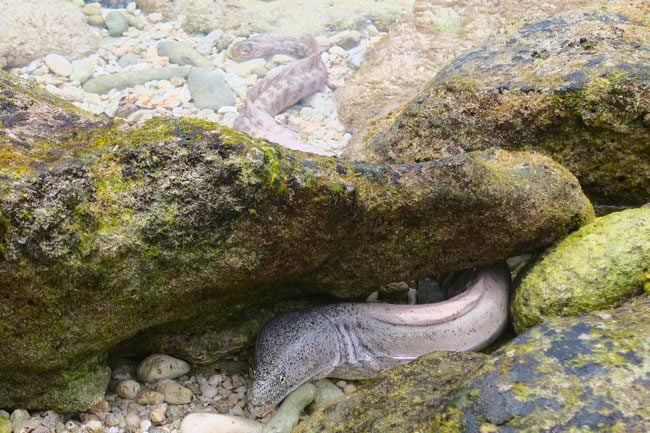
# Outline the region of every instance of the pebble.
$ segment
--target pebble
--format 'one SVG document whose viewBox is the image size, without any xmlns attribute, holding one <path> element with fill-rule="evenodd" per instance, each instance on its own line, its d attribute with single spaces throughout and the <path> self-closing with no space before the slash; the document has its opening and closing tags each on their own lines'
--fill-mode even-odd
<svg viewBox="0 0 650 433">
<path fill-rule="evenodd" d="M 164 395 L 164 401 L 171 404 L 187 404 L 191 402 L 193 398 L 193 392 L 189 389 L 173 381 L 169 380 L 166 380 L 156 384 L 156 390 Z"/>
<path fill-rule="evenodd" d="M 122 36 L 127 30 L 129 25 L 127 16 L 124 13 L 116 11 L 110 11 L 104 19 L 107 28 L 110 36 L 117 37 Z"/>
<path fill-rule="evenodd" d="M 103 433 L 105 430 L 101 422 L 97 420 L 93 420 L 88 422 L 84 424 L 84 430 L 88 432 L 89 433 Z"/>
<path fill-rule="evenodd" d="M 104 18 L 100 15 L 92 15 L 87 17 L 87 24 L 97 27 L 105 27 L 106 24 Z"/>
<path fill-rule="evenodd" d="M 144 389 L 138 395 L 135 400 L 137 404 L 144 405 L 156 405 L 165 402 L 165 397 L 163 393 L 154 390 Z"/>
<path fill-rule="evenodd" d="M 11 413 L 10 420 L 13 432 L 19 433 L 27 423 L 30 419 L 30 414 L 26 410 L 16 409 Z"/>
<path fill-rule="evenodd" d="M 206 383 L 205 385 L 201 385 L 200 387 L 201 395 L 207 399 L 211 399 L 215 397 L 218 393 L 218 389 L 217 388 Z"/>
<path fill-rule="evenodd" d="M 215 111 L 224 106 L 233 106 L 235 103 L 235 95 L 219 71 L 213 69 L 197 68 L 193 68 L 190 72 L 187 79 L 189 90 L 195 105 L 201 109 L 210 109 Z"/>
<path fill-rule="evenodd" d="M 125 417 L 125 421 L 126 425 L 133 428 L 135 427 L 139 427 L 140 425 L 140 417 L 137 412 L 131 411 L 130 410 Z"/>
<path fill-rule="evenodd" d="M 353 384 L 348 384 L 344 386 L 343 391 L 346 395 L 348 395 L 354 393 L 357 389 L 355 385 Z"/>
<path fill-rule="evenodd" d="M 119 66 L 123 68 L 134 65 L 138 64 L 140 61 L 140 56 L 134 53 L 127 53 L 125 54 L 119 58 L 117 62 Z"/>
<path fill-rule="evenodd" d="M 212 52 L 212 48 L 215 47 L 224 34 L 223 30 L 219 29 L 215 29 L 200 39 L 197 45 L 196 49 L 200 54 L 204 55 L 208 55 Z"/>
<path fill-rule="evenodd" d="M 11 422 L 8 417 L 4 416 L 5 415 L 0 415 L 0 433 L 12 433 L 12 426 Z"/>
<path fill-rule="evenodd" d="M 262 423 L 245 418 L 237 416 L 219 414 L 199 413 L 193 413 L 184 418 L 180 426 L 180 433 L 261 433 L 263 428 Z"/>
<path fill-rule="evenodd" d="M 127 399 L 135 399 L 140 391 L 140 384 L 133 380 L 122 380 L 117 383 L 114 387 L 114 392 L 122 398 Z"/>
<path fill-rule="evenodd" d="M 313 401 L 316 393 L 316 387 L 310 383 L 306 383 L 300 386 L 285 398 L 276 412 L 271 418 L 264 428 L 263 433 L 290 433 L 293 428 L 297 425 L 301 413 L 305 407 Z"/>
<path fill-rule="evenodd" d="M 226 64 L 226 71 L 236 74 L 242 77 L 247 77 L 251 75 L 256 75 L 260 76 L 255 72 L 261 72 L 261 70 L 265 68 L 266 60 L 262 58 L 255 58 L 237 63 L 239 62 L 228 61 Z M 261 74 L 264 75 L 265 73 Z"/>
<path fill-rule="evenodd" d="M 188 43 L 171 40 L 165 40 L 158 43 L 157 50 L 159 56 L 165 56 L 169 58 L 170 62 L 180 65 L 196 66 L 206 68 L 214 68 L 213 64 L 190 45 Z"/>
<path fill-rule="evenodd" d="M 329 379 L 321 379 L 314 382 L 313 383 L 316 388 L 316 393 L 313 401 L 309 407 L 310 411 L 313 412 L 322 408 L 329 404 L 329 403 L 342 397 L 346 394 Z"/>
<path fill-rule="evenodd" d="M 73 71 L 72 64 L 64 57 L 60 55 L 56 54 L 48 54 L 45 58 L 45 63 L 49 69 L 51 71 L 58 75 L 67 77 L 71 75 Z"/>
<path fill-rule="evenodd" d="M 100 15 L 102 11 L 102 7 L 100 3 L 90 3 L 85 5 L 82 9 L 82 10 L 84 14 L 89 16 L 96 15 Z"/>
<path fill-rule="evenodd" d="M 114 74 L 98 76 L 89 80 L 84 84 L 83 89 L 87 92 L 91 93 L 104 94 L 114 89 L 119 90 L 156 80 L 168 80 L 177 77 L 186 77 L 190 71 L 190 67 L 168 67 L 166 68 L 158 68 L 142 71 L 127 71 L 119 72 Z"/>
<path fill-rule="evenodd" d="M 153 423 L 158 425 L 163 423 L 166 418 L 166 414 L 168 406 L 164 403 L 157 405 L 150 411 L 149 417 Z"/>
</svg>

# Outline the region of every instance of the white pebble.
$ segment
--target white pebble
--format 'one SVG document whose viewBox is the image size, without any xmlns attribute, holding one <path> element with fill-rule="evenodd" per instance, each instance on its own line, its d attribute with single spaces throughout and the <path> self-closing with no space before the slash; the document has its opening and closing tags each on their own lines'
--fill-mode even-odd
<svg viewBox="0 0 650 433">
<path fill-rule="evenodd" d="M 180 433 L 261 433 L 263 428 L 262 424 L 256 421 L 241 417 L 228 415 L 201 413 L 194 413 L 187 416 L 180 425 Z"/>
<path fill-rule="evenodd" d="M 141 420 L 139 424 L 140 428 L 144 431 L 147 432 L 152 425 L 152 422 L 148 420 Z"/>
<path fill-rule="evenodd" d="M 348 384 L 343 387 L 343 390 L 346 395 L 349 394 L 354 393 L 356 390 L 357 389 L 355 385 L 351 384 Z"/>
<path fill-rule="evenodd" d="M 176 378 L 188 373 L 190 370 L 190 365 L 184 361 L 167 355 L 159 354 L 155 354 L 148 357 L 140 363 L 136 371 L 138 378 L 145 383 L 151 383 L 163 380 Z"/>
<path fill-rule="evenodd" d="M 58 75 L 67 77 L 72 74 L 72 64 L 64 57 L 60 55 L 56 54 L 48 54 L 45 58 L 45 63 L 49 69 L 49 70 Z"/>
</svg>

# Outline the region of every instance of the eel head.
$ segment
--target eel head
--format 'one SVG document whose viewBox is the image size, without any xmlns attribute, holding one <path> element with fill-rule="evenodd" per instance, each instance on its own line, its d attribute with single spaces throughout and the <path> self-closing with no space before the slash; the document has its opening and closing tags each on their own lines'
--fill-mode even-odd
<svg viewBox="0 0 650 433">
<path fill-rule="evenodd" d="M 255 367 L 252 373 L 252 382 L 249 388 L 247 406 L 250 413 L 254 415 L 261 415 L 269 411 L 300 385 L 310 380 L 325 377 L 335 368 L 339 357 L 336 346 L 331 344 L 335 331 L 333 325 L 316 308 L 290 313 L 276 318 L 267 324 L 257 340 L 255 350 Z"/>
</svg>

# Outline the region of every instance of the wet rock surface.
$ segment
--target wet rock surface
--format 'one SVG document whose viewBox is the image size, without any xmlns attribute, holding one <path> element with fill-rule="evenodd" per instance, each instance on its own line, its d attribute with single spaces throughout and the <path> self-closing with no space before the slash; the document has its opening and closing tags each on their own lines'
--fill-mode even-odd
<svg viewBox="0 0 650 433">
<path fill-rule="evenodd" d="M 650 60 L 650 47 L 647 43 L 650 29 L 644 19 L 648 10 L 620 7 L 608 12 L 594 10 L 576 11 L 529 23 L 518 29 L 495 37 L 481 47 L 463 54 L 441 71 L 386 129 L 369 134 L 367 151 L 376 158 L 402 162 L 430 160 L 467 151 L 496 146 L 508 149 L 533 149 L 551 156 L 569 168 L 579 179 L 588 196 L 598 204 L 642 204 L 650 200 L 650 127 L 647 114 L 650 110 L 650 77 L 647 65 Z"/>
<path fill-rule="evenodd" d="M 650 426 L 650 415 L 644 405 L 650 396 L 647 384 L 647 360 L 650 355 L 650 297 L 644 295 L 617 309 L 570 318 L 556 319 L 529 330 L 498 350 L 485 363 L 485 356 L 464 354 L 430 354 L 411 364 L 394 370 L 381 379 L 341 402 L 336 402 L 315 414 L 295 430 L 300 433 L 315 432 L 364 432 L 368 431 L 421 432 L 540 432 L 581 430 L 605 432 L 645 432 Z M 455 357 L 457 365 L 438 362 L 440 357 Z M 469 356 L 478 357 L 471 364 L 462 359 Z M 432 384 L 433 378 L 442 378 L 442 384 Z"/>
<path fill-rule="evenodd" d="M 188 119 L 155 119 L 138 128 L 125 128 L 120 122 L 92 123 L 93 117 L 10 75 L 0 72 L 0 89 L 7 111 L 0 137 L 0 173 L 6 181 L 0 184 L 0 290 L 0 333 L 5 337 L 0 355 L 0 407 L 25 406 L 69 411 L 84 409 L 100 400 L 109 378 L 103 362 L 108 351 L 121 341 L 148 328 L 204 317 L 214 318 L 214 327 L 226 326 L 243 311 L 306 293 L 323 293 L 349 299 L 365 297 L 373 288 L 408 275 L 414 278 L 491 262 L 553 242 L 593 217 L 592 208 L 572 175 L 547 157 L 523 153 L 514 154 L 497 150 L 464 155 L 439 162 L 399 166 L 351 163 L 287 150 L 207 122 Z M 477 226 L 489 237 L 476 236 Z"/>
<path fill-rule="evenodd" d="M 546 251 L 526 273 L 514 293 L 511 308 L 514 327 L 519 332 L 559 316 L 573 316 L 596 310 L 614 307 L 643 292 L 645 286 L 650 285 L 650 209 L 639 208 L 614 213 L 599 218 L 570 235 Z"/>
</svg>

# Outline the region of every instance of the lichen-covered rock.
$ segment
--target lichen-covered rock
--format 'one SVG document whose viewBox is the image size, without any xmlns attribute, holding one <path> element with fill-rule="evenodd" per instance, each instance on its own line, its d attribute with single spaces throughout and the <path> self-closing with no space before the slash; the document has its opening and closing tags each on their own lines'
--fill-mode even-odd
<svg viewBox="0 0 650 433">
<path fill-rule="evenodd" d="M 650 429 L 650 414 L 647 403 L 650 399 L 650 389 L 647 384 L 650 334 L 650 297 L 646 295 L 632 301 L 623 308 L 571 318 L 559 318 L 527 331 L 494 353 L 486 363 L 480 359 L 468 365 L 461 358 L 472 354 L 449 354 L 460 358 L 455 364 L 437 363 L 438 357 L 445 354 L 432 354 L 406 366 L 397 368 L 375 383 L 340 402 L 336 402 L 315 414 L 296 429 L 296 433 L 389 431 L 394 432 L 506 433 L 521 432 L 533 433 L 569 431 L 614 433 L 621 432 L 644 433 Z"/>
<path fill-rule="evenodd" d="M 650 209 L 639 208 L 614 213 L 599 218 L 570 235 L 548 250 L 544 254 L 525 275 L 514 292 L 511 310 L 515 330 L 519 332 L 559 316 L 573 316 L 596 310 L 618 306 L 630 298 L 643 292 L 644 284 L 650 284 Z"/>
<path fill-rule="evenodd" d="M 549 155 L 570 169 L 579 179 L 588 196 L 597 204 L 642 204 L 650 200 L 650 68 L 650 29 L 647 5 L 636 8 L 619 4 L 608 11 L 577 11 L 530 23 L 518 29 L 495 37 L 484 45 L 461 56 L 441 71 L 397 117 L 389 128 L 371 133 L 368 139 L 368 150 L 377 159 L 401 162 L 433 160 L 450 155 L 495 146 L 507 149 L 533 149 Z"/>
<path fill-rule="evenodd" d="M 291 151 L 197 119 L 155 119 L 138 128 L 95 118 L 0 70 L 0 336 L 0 407 L 48 408 L 66 412 L 86 409 L 100 399 L 109 377 L 102 363 L 111 347 L 143 330 L 182 323 L 211 321 L 212 329 L 231 327 L 242 314 L 275 302 L 317 293 L 359 299 L 383 284 L 489 263 L 553 243 L 592 218 L 594 212 L 575 179 L 566 169 L 545 156 L 496 150 L 469 153 L 440 161 L 406 165 L 362 164 Z"/>
<path fill-rule="evenodd" d="M 63 54 L 70 58 L 81 56 L 97 48 L 101 38 L 101 32 L 86 24 L 86 18 L 81 9 L 68 0 L 53 0 L 45 2 L 38 0 L 23 0 L 19 1 L 0 1 L 0 67 L 11 67 L 22 66 L 34 58 L 51 53 Z"/>
<path fill-rule="evenodd" d="M 469 375 L 478 369 L 489 358 L 486 354 L 474 353 L 434 352 L 411 363 L 381 374 L 378 378 L 363 384 L 357 392 L 314 412 L 308 420 L 298 425 L 294 433 L 326 432 L 331 433 L 372 432 L 409 433 L 417 431 L 414 427 L 426 419 L 434 418 L 437 407 L 443 404 L 455 388 Z"/>
</svg>

